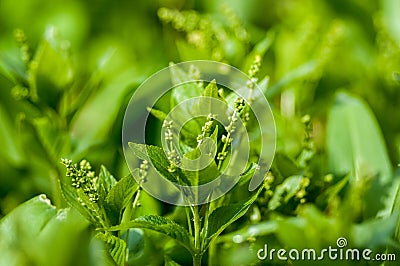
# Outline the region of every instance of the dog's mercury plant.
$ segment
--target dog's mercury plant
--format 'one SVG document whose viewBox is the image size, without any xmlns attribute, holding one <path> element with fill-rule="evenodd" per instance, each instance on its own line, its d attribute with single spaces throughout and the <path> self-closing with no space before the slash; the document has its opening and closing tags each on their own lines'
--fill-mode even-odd
<svg viewBox="0 0 400 266">
<path fill-rule="evenodd" d="M 233 204 L 229 202 L 230 197 L 221 197 L 215 201 L 198 205 L 197 201 L 199 197 L 195 192 L 182 191 L 184 196 L 183 201 L 189 206 L 185 208 L 187 223 L 187 229 L 164 217 L 152 215 L 136 217 L 135 210 L 140 204 L 141 186 L 147 182 L 149 168 L 155 165 L 157 171 L 165 178 L 180 185 L 189 186 L 195 186 L 211 181 L 224 171 L 223 162 L 228 158 L 231 151 L 233 142 L 242 136 L 237 123 L 244 123 L 245 128 L 249 121 L 251 109 L 250 105 L 253 100 L 253 92 L 257 82 L 257 74 L 260 68 L 261 56 L 256 56 L 254 62 L 250 67 L 249 74 L 250 80 L 247 84 L 248 94 L 248 99 L 233 95 L 218 86 L 215 80 L 205 85 L 202 81 L 195 82 L 190 85 L 202 90 L 201 96 L 214 98 L 229 104 L 222 95 L 227 94 L 232 100 L 228 109 L 232 112 L 227 114 L 229 123 L 223 127 L 218 121 L 218 117 L 210 111 L 207 116 L 201 119 L 192 118 L 199 125 L 198 129 L 189 128 L 188 124 L 184 125 L 180 134 L 176 133 L 176 126 L 172 119 L 166 119 L 167 115 L 158 110 L 153 109 L 149 111 L 162 121 L 163 140 L 166 145 L 165 151 L 158 147 L 142 144 L 129 143 L 129 147 L 141 161 L 138 167 L 132 173 L 133 177 L 128 175 L 117 182 L 103 166 L 99 175 L 95 174 L 89 162 L 83 160 L 78 164 L 63 158 L 61 162 L 66 168 L 66 179 L 61 182 L 62 191 L 67 201 L 85 216 L 98 231 L 97 237 L 104 242 L 115 263 L 123 266 L 127 261 L 129 234 L 129 228 L 146 228 L 162 233 L 175 239 L 187 249 L 192 255 L 194 265 L 201 265 L 201 261 L 204 254 L 209 248 L 214 249 L 214 241 L 223 230 L 246 213 L 250 206 L 256 199 L 263 187 L 242 202 Z M 201 170 L 193 170 L 189 171 L 181 169 L 184 159 L 196 159 L 203 148 L 210 149 L 205 142 L 205 138 L 211 138 L 214 142 L 216 148 L 215 153 L 206 150 L 208 156 L 213 156 L 211 163 Z M 236 186 L 243 186 L 255 172 L 260 170 L 260 166 L 254 163 L 248 163 L 247 170 L 243 173 L 235 173 L 242 178 Z M 200 78 L 201 74 L 194 66 L 187 73 L 179 69 L 179 80 L 191 80 Z M 273 180 L 267 178 L 265 185 L 270 191 Z M 177 86 L 171 97 L 183 92 Z M 305 193 L 304 188 L 296 194 L 301 199 Z M 211 264 L 214 255 L 210 253 L 208 258 Z M 179 100 L 175 98 L 170 101 L 179 104 Z M 125 238 L 121 238 L 121 232 L 125 232 Z M 217 132 L 220 127 L 222 132 Z"/>
<path fill-rule="evenodd" d="M 120 229 L 112 233 L 107 230 L 112 226 L 118 225 L 122 222 L 131 220 L 135 210 L 140 204 L 139 200 L 141 189 L 132 176 L 130 175 L 123 178 L 118 181 L 110 174 L 104 166 L 101 167 L 100 173 L 96 175 L 88 161 L 83 160 L 79 163 L 74 163 L 68 159 L 62 159 L 61 162 L 66 168 L 66 173 L 65 178 L 60 180 L 62 192 L 66 201 L 83 215 L 97 231 L 96 238 L 102 240 L 109 255 L 107 258 L 113 260 L 110 264 L 126 265 L 128 250 L 127 251 L 128 238 L 122 239 Z M 149 166 L 147 161 L 143 161 L 138 169 L 133 173 L 140 182 L 146 182 L 146 178 Z M 129 230 L 124 234 L 129 236 Z"/>
<path fill-rule="evenodd" d="M 226 92 L 232 100 L 231 105 L 227 110 L 228 122 L 224 127 L 218 123 L 218 117 L 211 112 L 202 119 L 194 117 L 192 124 L 186 123 L 181 130 L 180 134 L 175 133 L 174 121 L 167 117 L 161 110 L 149 109 L 150 113 L 162 121 L 163 140 L 166 147 L 164 151 L 158 147 L 144 144 L 128 143 L 132 151 L 139 159 L 145 160 L 149 159 L 160 174 L 170 181 L 186 186 L 195 186 L 206 183 L 217 177 L 224 171 L 223 166 L 224 162 L 227 158 L 232 159 L 229 155 L 234 138 L 242 138 L 237 122 L 246 124 L 250 118 L 250 104 L 257 81 L 256 77 L 261 63 L 261 56 L 256 56 L 254 62 L 250 67 L 249 74 L 251 83 L 247 83 L 248 95 L 249 100 L 231 94 L 218 87 L 215 80 L 207 84 L 196 82 L 185 84 L 185 89 L 180 89 L 179 85 L 173 89 L 171 102 L 179 104 L 178 98 L 185 99 L 184 93 L 189 90 L 197 92 L 200 85 L 202 92 L 198 97 L 210 97 L 227 103 L 223 96 Z M 172 221 L 165 218 L 154 216 L 148 216 L 140 217 L 113 227 L 109 230 L 123 230 L 136 227 L 147 228 L 163 233 L 175 239 L 190 251 L 193 257 L 193 265 L 200 265 L 204 254 L 219 234 L 229 225 L 244 215 L 259 193 L 264 188 L 261 188 L 249 198 L 241 203 L 231 204 L 228 197 L 223 196 L 211 203 L 197 204 L 198 196 L 196 190 L 192 192 L 182 191 L 183 201 L 189 206 L 184 208 L 186 212 L 187 222 L 187 229 L 177 225 Z M 210 164 L 200 170 L 193 170 L 189 171 L 180 168 L 183 163 L 183 159 L 196 159 L 199 155 L 206 138 L 211 138 L 215 143 L 216 150 L 215 157 Z M 245 173 L 236 173 L 242 180 L 237 186 L 243 186 L 254 173 L 261 168 L 256 163 L 250 163 Z M 195 68 L 191 67 L 187 73 L 180 69 L 175 69 L 180 78 L 172 76 L 172 80 L 193 80 L 193 76 L 201 77 Z M 207 156 L 214 156 L 211 152 L 206 150 Z M 212 253 L 208 258 L 212 262 Z M 165 157 L 159 155 L 165 152 Z M 198 125 L 198 129 L 191 125 Z M 220 133 L 218 128 L 223 128 Z M 175 68 L 179 67 L 171 65 Z M 206 144 L 205 148 L 209 148 Z"/>
</svg>

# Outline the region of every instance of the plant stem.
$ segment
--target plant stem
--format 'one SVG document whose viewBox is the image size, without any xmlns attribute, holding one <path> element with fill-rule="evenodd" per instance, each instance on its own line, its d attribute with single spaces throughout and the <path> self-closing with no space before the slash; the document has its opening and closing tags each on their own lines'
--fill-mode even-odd
<svg viewBox="0 0 400 266">
<path fill-rule="evenodd" d="M 211 241 L 208 249 L 208 266 L 212 266 L 213 264 L 215 253 L 216 250 L 215 247 L 214 241 Z"/>
<path fill-rule="evenodd" d="M 202 257 L 201 254 L 195 254 L 193 257 L 193 266 L 201 266 L 201 261 Z"/>
<path fill-rule="evenodd" d="M 189 211 L 190 210 L 186 207 L 185 206 L 186 217 L 188 222 L 188 226 L 189 232 L 192 236 L 193 233 L 191 221 L 191 217 Z"/>
<path fill-rule="evenodd" d="M 193 209 L 194 229 L 194 233 L 195 249 L 196 253 L 193 256 L 193 265 L 196 266 L 201 265 L 202 252 L 201 247 L 202 246 L 200 234 L 200 226 L 201 228 L 199 213 L 199 208 L 198 206 L 194 206 Z"/>
<path fill-rule="evenodd" d="M 133 203 L 128 205 L 125 210 L 121 223 L 128 222 L 130 221 L 134 211 L 137 206 L 141 192 L 141 188 L 140 186 L 138 190 L 136 193 Z M 125 265 L 128 265 L 129 255 L 128 257 L 129 251 L 129 229 L 126 230 L 126 235 L 125 240 L 127 248 L 126 249 L 126 254 L 127 254 L 126 258 Z"/>
<path fill-rule="evenodd" d="M 126 234 L 125 240 L 126 246 L 126 251 L 125 266 L 128 266 L 129 260 L 129 247 L 128 245 L 129 241 L 129 237 L 130 229 L 127 229 Z"/>
</svg>

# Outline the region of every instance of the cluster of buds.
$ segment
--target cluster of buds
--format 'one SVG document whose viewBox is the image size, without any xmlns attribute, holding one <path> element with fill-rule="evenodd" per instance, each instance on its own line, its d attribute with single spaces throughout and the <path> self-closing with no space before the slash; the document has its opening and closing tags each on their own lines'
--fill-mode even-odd
<svg viewBox="0 0 400 266">
<path fill-rule="evenodd" d="M 236 128 L 235 122 L 236 123 L 238 119 L 237 115 L 238 116 L 245 107 L 246 106 L 245 101 L 243 98 L 237 98 L 235 101 L 234 106 L 235 104 L 234 109 L 232 115 L 228 117 L 229 122 L 228 126 L 225 127 L 226 133 L 226 134 L 222 135 L 221 141 L 225 144 L 224 145 L 222 151 L 217 154 L 217 159 L 219 162 L 219 166 L 221 166 L 222 161 L 227 157 L 228 153 L 226 150 L 230 145 L 233 141 L 232 134 L 235 132 Z"/>
<path fill-rule="evenodd" d="M 249 73 L 250 78 L 255 78 L 255 77 L 258 73 L 260 69 L 261 63 L 261 56 L 259 55 L 258 54 L 255 58 L 254 62 L 253 63 L 250 68 Z"/>
<path fill-rule="evenodd" d="M 98 202 L 99 198 L 98 191 L 98 179 L 93 171 L 91 171 L 91 166 L 89 162 L 83 159 L 79 164 L 73 163 L 72 164 L 72 160 L 62 159 L 61 162 L 67 168 L 66 175 L 67 177 L 71 177 L 72 185 L 75 189 L 81 189 L 88 197 L 90 201 L 94 203 Z"/>
<path fill-rule="evenodd" d="M 198 145 L 200 145 L 205 137 L 207 137 L 211 132 L 214 120 L 216 119 L 216 116 L 211 113 L 209 115 L 208 113 L 207 119 L 204 125 L 203 127 L 202 125 L 202 133 L 198 135 L 197 139 Z"/>
<path fill-rule="evenodd" d="M 23 30 L 19 29 L 16 29 L 14 32 L 14 36 L 16 40 L 19 44 L 20 45 L 21 57 L 25 64 L 29 64 L 30 61 L 32 56 L 31 55 L 29 49 L 29 47 L 26 36 Z"/>
<path fill-rule="evenodd" d="M 299 191 L 296 194 L 296 198 L 299 199 L 302 204 L 306 202 L 305 196 L 307 195 L 306 189 L 310 184 L 310 179 L 306 177 L 303 177 L 300 183 L 301 187 Z"/>
<path fill-rule="evenodd" d="M 142 183 L 146 182 L 146 177 L 148 173 L 149 165 L 147 160 L 143 160 L 139 167 L 139 171 L 140 181 Z"/>
<path fill-rule="evenodd" d="M 237 98 L 235 101 L 235 110 L 239 113 L 243 110 L 246 104 L 243 98 Z"/>
<path fill-rule="evenodd" d="M 249 89 L 249 93 L 248 100 L 250 103 L 253 101 L 253 93 L 255 86 L 258 81 L 258 79 L 256 76 L 258 73 L 260 69 L 261 62 L 261 58 L 258 54 L 255 58 L 255 59 L 249 70 L 248 75 L 249 75 L 249 79 L 246 83 L 247 88 Z"/>
<path fill-rule="evenodd" d="M 167 149 L 167 157 L 170 163 L 168 167 L 168 171 L 172 173 L 176 171 L 176 168 L 180 165 L 181 159 L 173 143 L 173 131 L 172 133 L 173 125 L 173 121 L 164 120 L 163 125 L 162 127 L 165 128 L 165 140 L 167 144 L 168 148 Z"/>
</svg>

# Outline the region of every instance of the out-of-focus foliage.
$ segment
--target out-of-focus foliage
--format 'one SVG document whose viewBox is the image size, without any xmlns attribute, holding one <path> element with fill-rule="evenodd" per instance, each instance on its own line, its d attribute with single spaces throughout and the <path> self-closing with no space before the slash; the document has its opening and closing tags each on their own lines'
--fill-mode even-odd
<svg viewBox="0 0 400 266">
<path fill-rule="evenodd" d="M 267 242 L 276 248 L 309 245 L 322 248 L 332 244 L 338 237 L 347 237 L 352 247 L 369 247 L 382 252 L 388 247 L 399 255 L 399 224 L 396 216 L 400 204 L 394 205 L 393 215 L 389 215 L 399 175 L 400 143 L 400 2 L 396 0 L 306 0 L 302 1 L 288 0 L 230 0 L 87 1 L 1 0 L 0 8 L 0 218 L 11 213 L 0 221 L 0 235 L 5 233 L 4 224 L 24 221 L 16 213 L 28 212 L 41 204 L 40 198 L 36 198 L 15 209 L 21 203 L 44 192 L 59 209 L 66 206 L 59 187 L 59 180 L 65 174 L 58 161 L 64 156 L 76 161 L 86 157 L 97 169 L 102 163 L 120 178 L 128 173 L 121 149 L 121 122 L 127 102 L 137 86 L 156 70 L 166 67 L 169 63 L 193 59 L 213 59 L 231 64 L 246 72 L 258 53 L 264 58 L 259 76 L 266 87 L 266 94 L 272 106 L 278 131 L 277 155 L 263 191 L 247 215 L 230 226 L 211 248 L 210 257 L 217 265 L 247 264 L 258 262 L 255 252 Z M 169 240 L 146 231 L 146 248 L 135 253 L 136 263 L 143 263 L 160 252 L 153 264 L 161 263 L 163 256 L 173 266 L 175 261 L 185 265 L 191 258 Z M 156 201 L 144 193 L 137 215 L 162 214 L 178 221 L 184 220 L 180 211 Z M 38 249 L 50 247 L 47 234 L 36 241 L 34 228 L 22 238 L 24 256 L 15 255 L 6 242 L 0 244 L 5 255 L 29 261 L 31 245 Z M 62 222 L 54 222 L 54 230 L 64 231 L 65 254 L 77 254 L 74 246 L 77 240 L 70 227 Z M 87 224 L 71 214 L 70 222 L 85 231 Z M 56 210 L 46 205 L 51 215 L 42 219 L 56 219 Z M 37 262 L 46 265 L 48 259 L 57 264 L 52 258 L 37 257 Z M 232 192 L 232 198 L 241 199 L 243 191 Z M 7 234 L 25 233 L 26 228 L 21 231 L 12 229 Z"/>
</svg>

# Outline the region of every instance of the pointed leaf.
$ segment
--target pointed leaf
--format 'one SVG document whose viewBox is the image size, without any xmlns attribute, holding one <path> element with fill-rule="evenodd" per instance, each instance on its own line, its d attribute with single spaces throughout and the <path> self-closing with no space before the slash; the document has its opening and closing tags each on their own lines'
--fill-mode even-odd
<svg viewBox="0 0 400 266">
<path fill-rule="evenodd" d="M 88 246 L 91 237 L 87 229 L 88 223 L 75 211 L 71 209 L 65 209 L 57 210 L 45 195 L 39 195 L 21 204 L 0 220 L 0 248 L 1 252 L 0 261 L 0 265 L 14 266 L 29 265 L 56 265 L 61 266 L 74 265 L 87 265 L 88 259 Z M 97 260 L 92 263 L 99 264 Z"/>
<path fill-rule="evenodd" d="M 162 122 L 163 121 L 164 121 L 167 116 L 167 114 L 160 110 L 159 110 L 152 108 L 147 108 L 148 111 L 156 118 Z"/>
<path fill-rule="evenodd" d="M 217 149 L 217 141 L 218 127 L 216 127 L 213 133 L 210 137 L 210 139 L 206 138 L 200 145 L 193 150 L 185 154 L 181 164 L 185 166 L 185 169 L 193 169 L 193 171 L 189 170 L 182 170 L 182 172 L 186 177 L 189 181 L 192 186 L 195 186 L 207 183 L 217 178 L 220 174 L 217 166 L 214 159 Z"/>
<path fill-rule="evenodd" d="M 366 205 L 370 206 L 367 211 L 369 216 L 373 216 L 380 210 L 386 214 L 390 213 L 390 209 L 394 200 L 396 186 L 394 186 L 387 199 L 382 198 L 384 188 L 384 184 L 388 184 L 392 178 L 392 169 L 382 134 L 374 115 L 366 103 L 360 99 L 343 92 L 336 94 L 335 102 L 329 114 L 327 126 L 327 145 L 330 169 L 334 174 L 341 175 L 350 173 L 350 182 L 357 182 L 364 178 L 379 178 L 378 186 L 374 187 L 374 193 L 368 196 Z M 376 198 L 376 195 L 381 195 L 381 197 Z M 383 209 L 383 204 L 387 205 Z"/>
<path fill-rule="evenodd" d="M 102 165 L 100 169 L 99 178 L 99 184 L 103 186 L 105 190 L 106 193 L 108 193 L 113 186 L 117 183 L 116 179 L 112 176 L 105 166 Z"/>
<path fill-rule="evenodd" d="M 295 196 L 297 192 L 301 189 L 302 185 L 301 184 L 303 177 L 299 175 L 295 175 L 297 176 L 291 176 L 285 179 L 283 183 L 277 186 L 273 195 L 273 196 L 269 202 L 268 207 L 269 210 L 274 210 L 281 206 L 283 203 L 287 203 L 291 198 Z"/>
<path fill-rule="evenodd" d="M 239 182 L 238 181 L 238 186 L 245 185 L 243 184 L 248 184 L 248 183 L 253 176 L 260 167 L 257 163 L 253 163 L 253 161 L 241 176 Z"/>
<path fill-rule="evenodd" d="M 283 78 L 274 84 L 267 90 L 265 95 L 268 99 L 273 97 L 281 92 L 288 87 L 291 83 L 299 80 L 306 79 L 306 78 L 314 73 L 318 66 L 317 62 L 312 61 L 308 61 L 294 69 L 283 77 Z"/>
<path fill-rule="evenodd" d="M 146 160 L 152 163 L 158 172 L 164 177 L 170 181 L 177 183 L 178 181 L 176 176 L 167 170 L 170 165 L 170 163 L 165 154 L 162 148 L 155 146 L 143 144 L 139 144 L 130 142 L 128 144 L 131 149 L 138 158 L 142 160 Z"/>
<path fill-rule="evenodd" d="M 211 214 L 208 221 L 207 235 L 207 247 L 211 241 L 216 237 L 226 228 L 241 217 L 247 212 L 251 205 L 257 198 L 259 194 L 263 188 L 261 185 L 261 188 L 255 193 L 246 201 L 242 203 L 233 204 L 220 207 L 214 210 Z"/>
<path fill-rule="evenodd" d="M 170 258 L 169 256 L 165 255 L 164 258 L 164 266 L 180 266 L 180 264 L 179 264 Z"/>
<path fill-rule="evenodd" d="M 92 224 L 96 226 L 97 227 L 101 227 L 101 224 L 97 216 L 90 210 L 84 206 L 83 206 L 81 201 L 79 200 L 79 196 L 76 190 L 67 181 L 65 177 L 61 179 L 59 183 L 60 183 L 61 191 L 64 198 L 68 204 L 74 208 L 86 219 Z"/>
<path fill-rule="evenodd" d="M 124 266 L 125 264 L 126 252 L 126 242 L 123 240 L 114 236 L 109 233 L 97 233 L 96 237 L 104 242 L 107 248 L 108 253 L 109 253 L 115 262 L 117 266 Z"/>
<path fill-rule="evenodd" d="M 107 196 L 106 199 L 107 206 L 111 209 L 111 211 L 121 217 L 123 209 L 125 209 L 128 204 L 132 203 L 132 199 L 135 193 L 139 187 L 132 176 L 129 175 L 119 180 L 116 185 L 112 187 Z M 132 174 L 138 174 L 139 169 L 135 169 Z"/>
<path fill-rule="evenodd" d="M 210 159 L 212 160 L 210 164 L 206 167 L 200 170 L 195 171 L 183 170 L 182 171 L 182 172 L 190 183 L 190 185 L 195 186 L 201 185 L 210 182 L 219 176 L 219 171 L 217 166 L 214 160 Z M 195 153 L 190 153 L 193 154 Z"/>
<path fill-rule="evenodd" d="M 151 215 L 143 216 L 129 222 L 116 226 L 109 228 L 110 231 L 125 230 L 132 228 L 140 228 L 152 230 L 161 233 L 170 237 L 177 241 L 192 253 L 194 252 L 194 245 L 193 247 L 194 240 L 187 230 L 178 224 L 173 221 L 161 216 Z"/>
<path fill-rule="evenodd" d="M 211 81 L 204 90 L 203 95 L 203 96 L 208 97 L 219 99 L 220 97 L 218 91 L 218 89 L 215 78 L 214 80 Z"/>
</svg>

